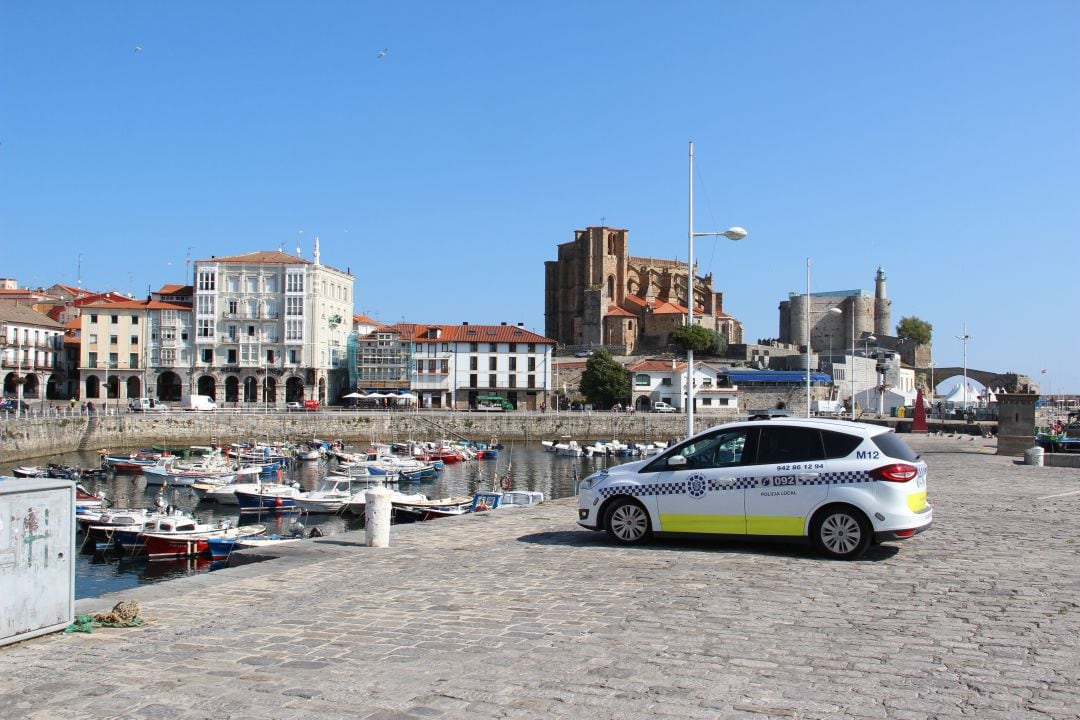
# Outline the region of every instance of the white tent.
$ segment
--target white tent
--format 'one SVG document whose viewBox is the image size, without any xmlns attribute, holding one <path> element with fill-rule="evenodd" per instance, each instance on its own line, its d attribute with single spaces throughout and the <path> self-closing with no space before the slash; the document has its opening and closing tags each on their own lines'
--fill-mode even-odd
<svg viewBox="0 0 1080 720">
<path fill-rule="evenodd" d="M 982 393 L 970 379 L 965 390 L 965 386 L 962 382 L 958 384 L 946 395 L 939 400 L 942 402 L 963 405 L 968 405 L 977 404 Z"/>
<path fill-rule="evenodd" d="M 917 392 L 909 392 L 890 389 L 881 393 L 875 388 L 869 388 L 856 394 L 855 398 L 858 405 L 864 412 L 874 414 L 879 412 L 884 416 L 890 416 L 894 408 L 905 406 L 913 406 L 916 398 Z"/>
</svg>

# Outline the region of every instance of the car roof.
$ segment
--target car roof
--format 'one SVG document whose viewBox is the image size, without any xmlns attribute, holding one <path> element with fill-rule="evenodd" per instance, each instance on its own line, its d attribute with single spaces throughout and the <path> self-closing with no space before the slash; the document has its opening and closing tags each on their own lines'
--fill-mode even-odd
<svg viewBox="0 0 1080 720">
<path fill-rule="evenodd" d="M 861 435 L 865 437 L 872 437 L 893 431 L 888 427 L 833 418 L 804 418 L 788 416 L 763 419 L 753 419 L 732 422 L 714 426 L 703 432 L 707 432 L 718 427 L 732 428 L 743 427 L 781 426 L 807 427 Z"/>
</svg>

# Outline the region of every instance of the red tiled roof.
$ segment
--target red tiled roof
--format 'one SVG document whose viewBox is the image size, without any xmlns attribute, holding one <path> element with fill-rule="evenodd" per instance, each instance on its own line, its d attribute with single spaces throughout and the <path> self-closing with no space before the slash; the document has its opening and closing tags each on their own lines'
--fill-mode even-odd
<svg viewBox="0 0 1080 720">
<path fill-rule="evenodd" d="M 239 255 L 215 257 L 199 260 L 200 263 L 242 263 L 265 264 L 312 264 L 308 260 L 285 253 L 279 250 L 272 251 L 256 251 Z"/>
<path fill-rule="evenodd" d="M 688 308 L 669 302 L 656 300 L 652 304 L 653 312 L 657 314 L 686 314 Z"/>
<path fill-rule="evenodd" d="M 687 365 L 685 361 L 675 361 L 674 366 L 671 361 L 657 360 L 650 359 L 641 361 L 628 366 L 626 370 L 634 372 L 682 372 L 686 370 Z"/>
<path fill-rule="evenodd" d="M 637 317 L 635 314 L 615 305 L 609 305 L 607 309 L 607 316 L 630 317 L 632 318 Z"/>
<path fill-rule="evenodd" d="M 409 323 L 399 323 L 388 327 L 417 342 L 440 342 L 535 343 L 556 345 L 555 341 L 515 325 L 448 325 Z M 433 328 L 440 330 L 438 338 L 427 338 L 428 331 Z"/>
<path fill-rule="evenodd" d="M 129 301 L 129 298 L 117 292 L 108 291 L 110 292 L 87 294 L 73 300 L 72 305 L 78 307 L 101 303 L 108 303 Z"/>
<path fill-rule="evenodd" d="M 127 299 L 109 302 L 101 302 L 83 306 L 89 308 L 124 309 L 132 309 L 136 310 L 145 309 L 169 309 L 185 311 L 190 311 L 192 306 L 185 304 L 161 301 L 141 301 Z"/>
<path fill-rule="evenodd" d="M 379 327 L 385 326 L 383 324 L 362 314 L 354 313 L 353 316 L 353 322 L 357 324 L 372 325 Z"/>
<path fill-rule="evenodd" d="M 157 291 L 157 294 L 164 295 L 173 295 L 181 293 L 185 291 L 190 295 L 194 288 L 190 285 L 170 284 L 166 284 Z"/>
</svg>

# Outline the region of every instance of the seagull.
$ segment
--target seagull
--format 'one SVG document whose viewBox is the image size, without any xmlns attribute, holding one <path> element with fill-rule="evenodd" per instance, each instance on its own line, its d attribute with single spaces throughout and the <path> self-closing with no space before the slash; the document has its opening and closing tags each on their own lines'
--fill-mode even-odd
<svg viewBox="0 0 1080 720">
<path fill-rule="evenodd" d="M 133 49 L 135 53 L 137 53 L 141 52 L 143 48 L 142 47 L 141 45 L 136 45 Z"/>
<path fill-rule="evenodd" d="M 385 56 L 386 55 L 388 50 L 384 48 L 384 49 L 380 51 L 377 55 L 377 58 L 381 58 Z"/>
</svg>

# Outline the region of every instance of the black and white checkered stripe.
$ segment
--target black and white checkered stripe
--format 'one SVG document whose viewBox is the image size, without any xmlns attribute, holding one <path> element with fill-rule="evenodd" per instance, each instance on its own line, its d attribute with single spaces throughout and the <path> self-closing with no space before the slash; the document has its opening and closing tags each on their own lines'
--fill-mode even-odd
<svg viewBox="0 0 1080 720">
<path fill-rule="evenodd" d="M 667 482 L 641 485 L 623 485 L 600 488 L 598 493 L 605 499 L 619 495 L 643 497 L 682 494 L 687 492 L 687 482 Z M 842 471 L 822 473 L 817 477 L 797 480 L 797 485 L 808 486 L 860 484 L 875 481 L 867 471 Z M 714 492 L 752 489 L 769 484 L 756 477 L 743 477 L 729 483 L 722 483 L 712 479 L 708 479 L 708 490 Z"/>
</svg>

